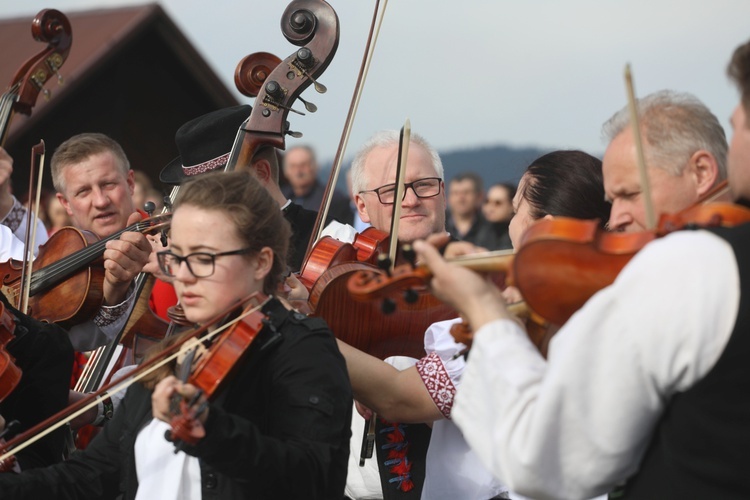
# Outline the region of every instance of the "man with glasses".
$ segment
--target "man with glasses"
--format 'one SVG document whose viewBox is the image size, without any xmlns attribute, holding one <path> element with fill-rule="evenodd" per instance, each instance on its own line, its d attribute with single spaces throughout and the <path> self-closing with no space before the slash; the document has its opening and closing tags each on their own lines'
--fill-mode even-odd
<svg viewBox="0 0 750 500">
<path fill-rule="evenodd" d="M 435 233 L 445 233 L 445 201 L 442 163 L 436 151 L 418 134 L 412 134 L 404 180 L 407 186 L 403 199 L 398 238 L 400 243 L 408 243 Z M 398 155 L 399 136 L 397 131 L 383 131 L 375 134 L 360 150 L 351 166 L 352 189 L 359 214 L 363 221 L 382 231 L 389 231 L 393 206 L 393 197 Z"/>
<path fill-rule="evenodd" d="M 339 347 L 346 360 L 355 398 L 376 410 L 381 417 L 392 422 L 428 423 L 433 426 L 426 457 L 423 462 L 415 437 L 426 427 L 394 424 L 392 428 L 405 429 L 405 441 L 410 442 L 406 456 L 388 459 L 389 443 L 376 443 L 376 448 L 381 454 L 380 467 L 384 498 L 433 498 L 489 499 L 504 494 L 508 490 L 484 468 L 465 442 L 460 432 L 450 419 L 453 396 L 464 366 L 464 357 L 453 357 L 461 349 L 448 332 L 456 320 L 433 324 L 425 333 L 425 349 L 428 356 L 401 364 L 402 370 L 341 342 Z M 406 243 L 435 234 L 445 234 L 445 199 L 442 163 L 436 151 L 419 135 L 412 134 L 404 179 L 406 188 L 402 200 L 398 238 L 400 243 Z M 362 220 L 383 231 L 389 232 L 393 208 L 399 137 L 397 130 L 376 133 L 361 149 L 352 164 L 352 190 Z M 347 492 L 352 496 L 353 481 L 360 476 L 355 460 L 350 460 Z M 425 473 L 424 484 L 420 484 L 417 472 L 420 462 L 424 463 Z M 413 490 L 395 492 L 397 485 L 414 484 Z M 354 459 L 359 453 L 358 440 L 353 438 L 352 454 Z M 353 426 L 354 437 L 362 434 Z M 376 436 L 383 438 L 385 434 L 378 432 Z"/>
<path fill-rule="evenodd" d="M 485 218 L 488 222 L 493 230 L 498 243 L 497 249 L 509 249 L 513 247 L 508 233 L 509 223 L 514 214 L 512 201 L 516 193 L 516 186 L 508 183 L 497 183 L 492 185 L 488 188 L 482 208 L 482 212 Z"/>
</svg>

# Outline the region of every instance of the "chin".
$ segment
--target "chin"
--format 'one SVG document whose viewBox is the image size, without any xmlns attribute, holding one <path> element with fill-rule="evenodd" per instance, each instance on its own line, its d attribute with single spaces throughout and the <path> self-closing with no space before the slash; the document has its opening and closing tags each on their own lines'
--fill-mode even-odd
<svg viewBox="0 0 750 500">
<path fill-rule="evenodd" d="M 421 239 L 425 239 L 432 233 L 424 231 L 406 231 L 401 234 L 399 239 L 401 243 L 411 243 L 416 240 Z"/>
</svg>

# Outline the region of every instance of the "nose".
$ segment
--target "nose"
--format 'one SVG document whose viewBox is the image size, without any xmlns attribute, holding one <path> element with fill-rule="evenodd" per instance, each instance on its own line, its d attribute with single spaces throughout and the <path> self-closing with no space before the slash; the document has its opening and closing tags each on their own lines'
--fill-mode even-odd
<svg viewBox="0 0 750 500">
<path fill-rule="evenodd" d="M 102 208 L 107 207 L 110 203 L 109 197 L 105 191 L 96 187 L 93 191 L 93 204 L 98 208 Z"/>
<path fill-rule="evenodd" d="M 404 193 L 404 198 L 402 202 L 402 206 L 414 206 L 420 203 L 420 199 L 417 196 L 413 186 L 407 186 Z"/>
<path fill-rule="evenodd" d="M 609 228 L 613 231 L 626 231 L 628 227 L 632 226 L 634 219 L 632 213 L 627 208 L 624 203 L 616 199 L 612 204 L 611 213 L 610 211 Z"/>
<path fill-rule="evenodd" d="M 188 266 L 186 261 L 180 261 L 176 270 L 174 274 L 174 278 L 179 281 L 184 283 L 187 282 L 192 282 L 197 279 L 190 270 Z"/>
</svg>

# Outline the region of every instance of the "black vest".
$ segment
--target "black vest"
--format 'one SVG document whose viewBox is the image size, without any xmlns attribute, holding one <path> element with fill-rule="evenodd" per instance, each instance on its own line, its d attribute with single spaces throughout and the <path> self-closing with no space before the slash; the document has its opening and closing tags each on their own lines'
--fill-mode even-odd
<svg viewBox="0 0 750 500">
<path fill-rule="evenodd" d="M 652 440 L 638 472 L 628 482 L 621 498 L 654 499 L 750 499 L 750 223 L 730 229 L 717 229 L 712 231 L 727 241 L 733 248 L 739 269 L 740 299 L 738 316 L 727 346 L 715 365 L 705 377 L 688 390 L 673 397 L 655 430 Z"/>
</svg>

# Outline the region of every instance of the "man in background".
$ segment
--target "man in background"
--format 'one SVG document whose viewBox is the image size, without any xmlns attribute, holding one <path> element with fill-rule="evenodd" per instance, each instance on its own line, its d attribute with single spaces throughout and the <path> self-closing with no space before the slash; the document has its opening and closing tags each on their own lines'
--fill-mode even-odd
<svg viewBox="0 0 750 500">
<path fill-rule="evenodd" d="M 492 228 L 495 236 L 498 241 L 498 249 L 510 249 L 512 246 L 508 232 L 509 223 L 514 214 L 512 201 L 516 193 L 516 186 L 508 183 L 497 183 L 492 185 L 488 188 L 482 208 L 482 213 Z"/>
<path fill-rule="evenodd" d="M 284 195 L 293 202 L 308 210 L 319 211 L 322 203 L 325 187 L 318 179 L 319 168 L 314 151 L 310 146 L 293 146 L 285 153 L 283 163 L 283 173 L 290 184 L 282 189 Z M 328 215 L 342 223 L 352 225 L 353 221 L 353 215 L 349 208 L 349 198 L 335 188 Z"/>
<path fill-rule="evenodd" d="M 457 175 L 449 182 L 448 191 L 448 204 L 450 216 L 447 222 L 447 230 L 456 238 L 493 251 L 498 248 L 499 242 L 492 228 L 484 218 L 480 210 L 482 203 L 483 191 L 482 180 L 480 176 L 473 172 L 465 172 Z"/>
</svg>

